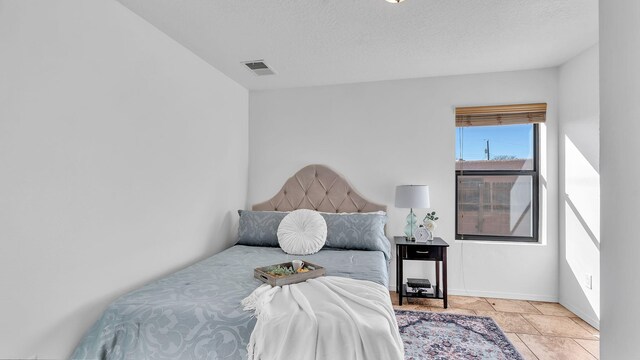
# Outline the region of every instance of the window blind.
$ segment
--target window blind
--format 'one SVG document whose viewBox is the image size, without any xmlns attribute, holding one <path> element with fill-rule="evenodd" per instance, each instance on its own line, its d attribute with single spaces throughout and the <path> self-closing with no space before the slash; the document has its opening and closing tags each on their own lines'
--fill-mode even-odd
<svg viewBox="0 0 640 360">
<path fill-rule="evenodd" d="M 461 107 L 456 107 L 456 127 L 480 126 L 503 125 L 539 123 L 544 123 L 546 119 L 547 103 L 536 103 L 534 104 L 523 104 L 509 105 L 487 106 Z"/>
</svg>

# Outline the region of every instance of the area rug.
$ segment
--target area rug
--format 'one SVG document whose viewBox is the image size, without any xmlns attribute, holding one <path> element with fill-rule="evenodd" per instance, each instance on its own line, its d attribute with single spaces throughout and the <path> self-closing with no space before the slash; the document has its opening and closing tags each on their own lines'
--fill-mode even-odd
<svg viewBox="0 0 640 360">
<path fill-rule="evenodd" d="M 418 359 L 451 360 L 460 359 L 524 360 L 495 322 L 488 317 L 441 313 L 395 310 L 400 332 L 405 348 L 405 359 L 409 360 Z"/>
</svg>

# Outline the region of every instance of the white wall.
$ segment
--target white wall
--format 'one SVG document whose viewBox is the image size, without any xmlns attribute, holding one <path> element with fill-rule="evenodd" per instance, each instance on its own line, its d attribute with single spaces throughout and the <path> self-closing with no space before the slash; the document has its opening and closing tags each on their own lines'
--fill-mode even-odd
<svg viewBox="0 0 640 360">
<path fill-rule="evenodd" d="M 559 249 L 559 287 L 560 303 L 593 325 L 598 327 L 600 315 L 600 179 L 599 172 L 599 57 L 598 46 L 595 45 L 561 66 L 559 70 L 559 167 L 559 218 L 560 222 Z M 587 274 L 592 276 L 592 285 L 590 290 L 585 284 Z"/>
<path fill-rule="evenodd" d="M 375 201 L 388 204 L 390 220 L 388 235 L 401 235 L 407 210 L 394 208 L 394 188 L 398 184 L 421 183 L 430 185 L 432 208 L 440 214 L 439 227 L 435 233 L 450 242 L 449 279 L 452 293 L 554 301 L 558 299 L 557 184 L 557 69 L 364 83 L 358 84 L 250 92 L 250 158 L 249 203 L 261 202 L 275 194 L 287 178 L 300 168 L 311 163 L 325 164 L 344 174 L 361 193 Z M 523 103 L 544 101 L 549 104 L 548 121 L 542 132 L 543 217 L 542 244 L 508 244 L 454 241 L 455 137 L 454 106 Z M 406 274 L 415 276 L 427 269 L 432 270 L 432 263 L 413 262 L 406 265 Z M 395 286 L 395 265 L 391 264 L 391 286 Z M 417 210 L 421 219 L 427 210 Z"/>
<path fill-rule="evenodd" d="M 248 164 L 248 92 L 118 3 L 110 0 L 61 0 L 55 1 L 0 1 L 0 239 L 0 358 L 65 358 L 109 302 L 130 289 L 217 252 L 232 243 L 233 212 L 246 204 Z"/>
<path fill-rule="evenodd" d="M 640 169 L 637 165 L 640 152 L 640 66 L 640 3 L 636 0 L 620 0 L 616 1 L 600 1 L 600 103 L 601 107 L 600 158 L 601 192 L 601 230 L 602 238 L 601 253 L 602 281 L 601 304 L 601 360 L 637 359 L 640 352 L 640 327 L 640 308 L 638 304 L 640 297 L 640 263 L 638 259 L 640 248 L 636 227 L 639 223 L 640 192 L 638 188 Z"/>
</svg>

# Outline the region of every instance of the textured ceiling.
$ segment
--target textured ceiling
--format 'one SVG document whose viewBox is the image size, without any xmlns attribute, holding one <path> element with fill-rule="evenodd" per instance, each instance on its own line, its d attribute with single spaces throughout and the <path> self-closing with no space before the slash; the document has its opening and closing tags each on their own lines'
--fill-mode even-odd
<svg viewBox="0 0 640 360">
<path fill-rule="evenodd" d="M 382 0 L 120 0 L 123 4 L 237 82 L 250 89 L 262 89 L 343 83 L 527 69 L 554 66 L 560 64 L 598 41 L 598 0 L 408 0 L 400 4 L 391 4 Z M 240 61 L 262 59 L 278 74 L 273 76 L 257 77 L 244 68 Z"/>
</svg>

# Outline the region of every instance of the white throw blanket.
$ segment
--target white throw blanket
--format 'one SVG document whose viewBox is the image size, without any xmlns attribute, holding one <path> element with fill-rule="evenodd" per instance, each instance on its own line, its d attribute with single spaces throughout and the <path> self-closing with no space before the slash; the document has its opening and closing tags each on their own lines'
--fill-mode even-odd
<svg viewBox="0 0 640 360">
<path fill-rule="evenodd" d="M 307 360 L 332 359 L 349 360 L 402 360 L 404 355 L 403 345 L 388 290 L 384 286 L 368 281 L 328 276 L 308 280 L 302 283 L 275 287 L 266 284 L 259 287 L 249 296 L 242 301 L 245 309 L 255 311 L 257 321 L 248 346 L 249 360 L 273 360 L 284 359 Z"/>
</svg>

